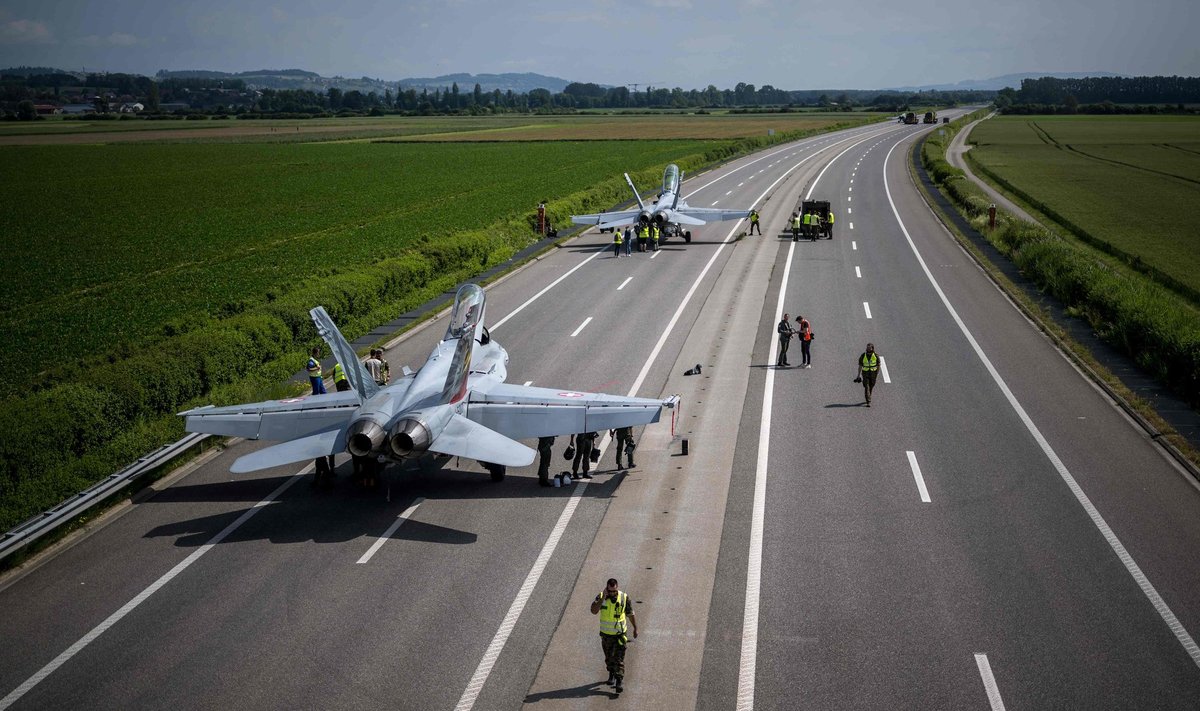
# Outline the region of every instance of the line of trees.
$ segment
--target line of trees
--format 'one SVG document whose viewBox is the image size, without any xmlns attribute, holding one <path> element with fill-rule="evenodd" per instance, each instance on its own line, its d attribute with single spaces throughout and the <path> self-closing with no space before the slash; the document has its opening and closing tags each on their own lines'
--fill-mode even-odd
<svg viewBox="0 0 1200 711">
<path fill-rule="evenodd" d="M 1019 90 L 1005 88 L 997 93 L 996 105 L 1003 110 L 1016 113 L 1031 113 L 1033 107 L 1062 107 L 1066 113 L 1123 113 L 1119 105 L 1176 105 L 1200 103 L 1200 77 L 1160 76 L 1112 77 L 1060 78 L 1048 77 L 1024 79 Z"/>
</svg>

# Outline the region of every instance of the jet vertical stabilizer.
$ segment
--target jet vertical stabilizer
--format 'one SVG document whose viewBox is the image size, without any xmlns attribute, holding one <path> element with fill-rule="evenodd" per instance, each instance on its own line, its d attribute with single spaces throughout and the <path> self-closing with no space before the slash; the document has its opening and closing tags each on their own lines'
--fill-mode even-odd
<svg viewBox="0 0 1200 711">
<path fill-rule="evenodd" d="M 319 333 L 329 346 L 334 356 L 342 366 L 352 387 L 359 395 L 360 403 L 370 398 L 380 389 L 359 360 L 357 354 L 333 323 L 332 319 L 322 307 L 318 306 L 310 311 L 310 315 Z"/>
</svg>

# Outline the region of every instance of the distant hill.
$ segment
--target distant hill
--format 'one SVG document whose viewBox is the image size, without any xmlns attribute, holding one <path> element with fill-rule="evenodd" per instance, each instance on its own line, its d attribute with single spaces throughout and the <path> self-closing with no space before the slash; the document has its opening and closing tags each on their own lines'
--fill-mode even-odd
<svg viewBox="0 0 1200 711">
<path fill-rule="evenodd" d="M 1120 77 L 1125 75 L 1108 72 L 1029 72 L 1009 74 L 986 79 L 972 80 L 966 80 L 953 84 L 941 84 L 917 86 L 899 87 L 889 90 L 900 91 L 943 91 L 966 90 L 996 91 L 1008 87 L 1019 89 L 1023 79 L 1031 78 L 1052 77 L 1066 79 L 1073 79 L 1091 77 Z"/>
<path fill-rule="evenodd" d="M 398 83 L 401 87 L 418 89 L 427 88 L 446 88 L 457 82 L 461 91 L 471 91 L 477 82 L 483 92 L 491 92 L 498 89 L 503 92 L 511 90 L 515 93 L 525 93 L 538 88 L 546 89 L 554 93 L 561 93 L 570 82 L 569 80 L 532 73 L 477 74 L 459 73 L 429 78 L 413 78 L 401 79 Z"/>
<path fill-rule="evenodd" d="M 0 75 L 17 76 L 25 77 L 34 76 L 40 76 L 58 74 L 62 74 L 75 75 L 75 73 L 55 68 L 45 67 L 33 67 L 22 66 L 18 67 L 0 69 Z"/>
</svg>

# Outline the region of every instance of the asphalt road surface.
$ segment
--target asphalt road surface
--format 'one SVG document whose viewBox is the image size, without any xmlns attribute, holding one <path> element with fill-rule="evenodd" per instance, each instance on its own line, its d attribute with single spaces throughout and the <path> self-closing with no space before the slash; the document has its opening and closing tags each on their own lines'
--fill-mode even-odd
<svg viewBox="0 0 1200 711">
<path fill-rule="evenodd" d="M 0 591 L 0 708 L 206 708 L 470 709 L 614 707 L 588 602 L 611 575 L 631 594 L 641 630 L 627 657 L 627 689 L 616 703 L 633 708 L 1200 709 L 1200 654 L 1190 635 L 1200 628 L 1200 497 L 1194 484 L 1027 322 L 943 230 L 908 179 L 910 144 L 929 129 L 888 123 L 779 146 L 687 180 L 683 190 L 691 206 L 760 207 L 764 235 L 737 239 L 746 226 L 729 221 L 695 229 L 693 243 L 668 242 L 656 253 L 613 258 L 608 235 L 589 232 L 488 288 L 488 318 L 493 336 L 508 349 L 510 382 L 648 396 L 681 393 L 682 407 L 638 434 L 637 468 L 617 473 L 609 451 L 589 484 L 543 490 L 531 466 L 496 484 L 474 463 L 389 476 L 389 494 L 357 490 L 342 457 L 333 491 L 315 491 L 301 466 L 233 477 L 230 462 L 261 444 L 242 441 L 205 457 L 49 557 L 6 578 Z M 815 334 L 812 368 L 775 368 L 775 324 L 783 311 L 810 318 Z M 837 218 L 834 240 L 793 243 L 784 228 L 798 198 L 830 199 Z M 419 366 L 444 328 L 440 321 L 401 340 L 387 351 L 392 368 Z M 853 383 L 856 358 L 872 340 L 886 365 L 870 409 Z M 682 375 L 699 362 L 703 375 Z"/>
</svg>

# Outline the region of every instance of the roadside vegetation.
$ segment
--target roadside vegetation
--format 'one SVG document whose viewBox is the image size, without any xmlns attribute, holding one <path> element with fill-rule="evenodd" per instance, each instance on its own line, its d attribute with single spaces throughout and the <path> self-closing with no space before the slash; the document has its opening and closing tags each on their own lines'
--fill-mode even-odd
<svg viewBox="0 0 1200 711">
<path fill-rule="evenodd" d="M 629 197 L 623 170 L 640 186 L 655 186 L 667 161 L 690 171 L 777 143 L 817 132 L 809 129 L 721 141 L 536 142 L 446 145 L 385 144 L 200 146 L 164 145 L 2 147 L 4 193 L 13 197 L 2 224 L 10 250 L 1 268 L 13 295 L 0 314 L 11 335 L 0 351 L 8 378 L 0 414 L 0 529 L 6 529 L 77 492 L 182 432 L 178 410 L 208 402 L 220 404 L 273 396 L 301 368 L 307 349 L 319 341 L 306 311 L 323 304 L 351 339 L 498 263 L 532 242 L 532 210 L 545 199 L 552 224 L 566 225 L 570 215 L 607 209 Z M 861 122 L 823 125 L 825 131 Z"/>
<path fill-rule="evenodd" d="M 988 113 L 985 109 L 950 124 L 943 135 L 932 135 L 923 143 L 922 160 L 934 181 L 980 232 L 1042 289 L 1066 305 L 1069 311 L 1086 320 L 1099 335 L 1194 406 L 1200 405 L 1200 335 L 1200 311 L 1186 296 L 1107 253 L 1070 235 L 1069 230 L 1051 231 L 998 210 L 995 230 L 987 229 L 990 197 L 946 162 L 944 150 L 958 130 L 967 123 Z M 1176 206 L 1163 204 L 1151 196 L 1141 196 L 1147 201 L 1127 210 L 1135 227 L 1140 215 L 1157 210 L 1173 211 Z M 1084 180 L 1086 176 L 1075 174 L 1069 179 Z M 1188 218 L 1194 232 L 1197 219 Z"/>
</svg>

